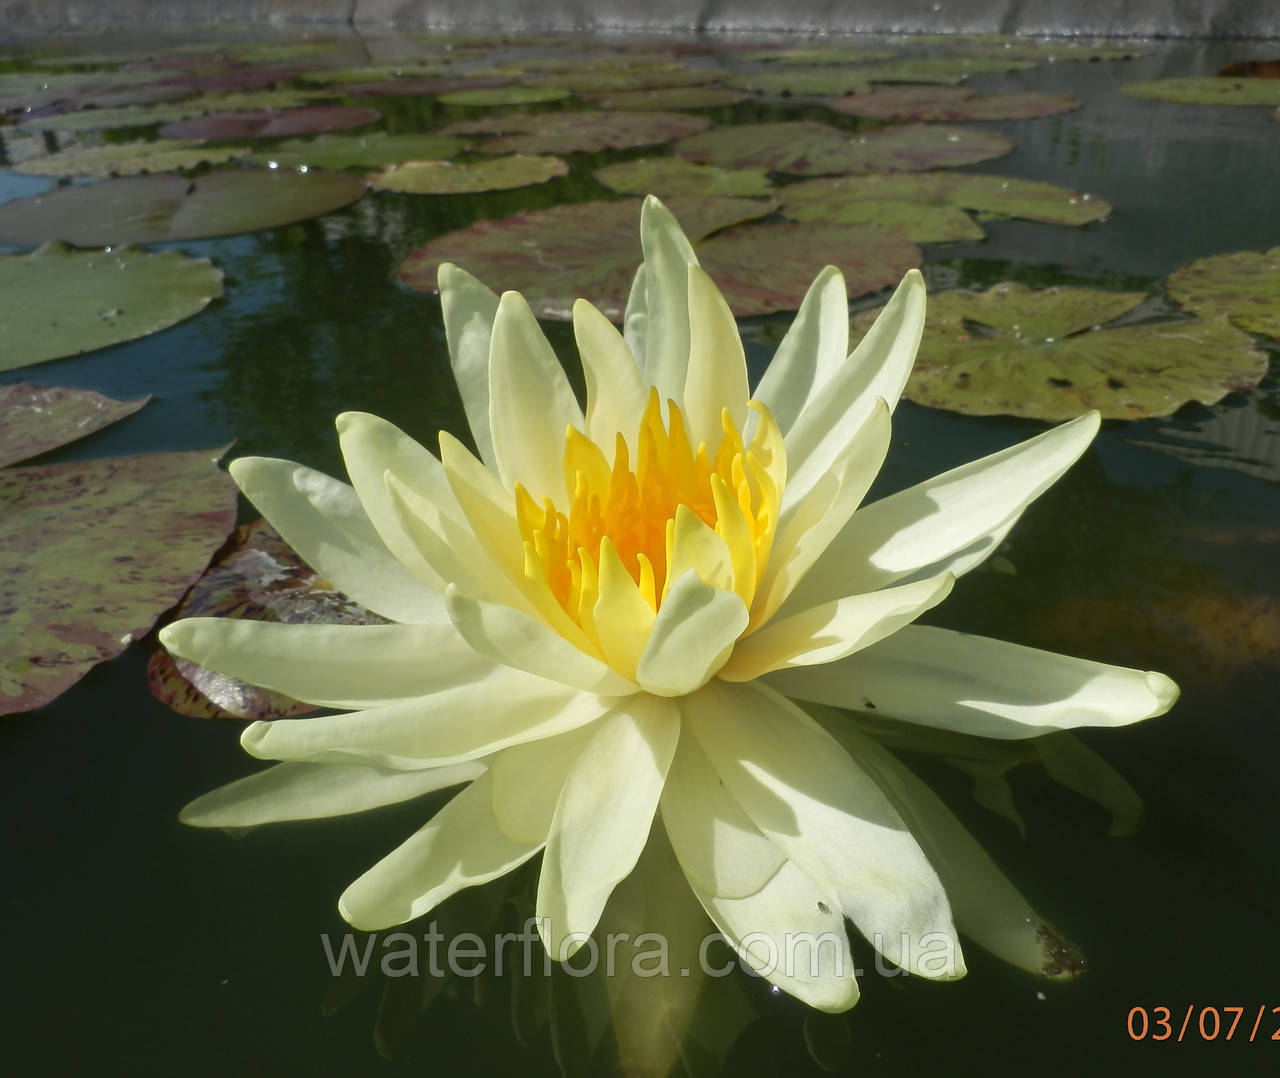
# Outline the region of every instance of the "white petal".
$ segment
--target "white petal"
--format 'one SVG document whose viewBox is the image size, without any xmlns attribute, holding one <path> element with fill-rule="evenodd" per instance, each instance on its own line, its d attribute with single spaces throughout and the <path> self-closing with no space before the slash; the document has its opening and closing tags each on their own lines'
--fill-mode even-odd
<svg viewBox="0 0 1280 1078">
<path fill-rule="evenodd" d="M 548 497 L 559 504 L 565 497 L 563 458 L 567 426 L 585 428 L 585 420 L 563 370 L 525 300 L 516 292 L 503 293 L 493 326 L 489 367 L 490 428 L 494 443 L 498 474 L 509 491 L 519 481 L 538 503 Z"/>
<path fill-rule="evenodd" d="M 644 378 L 647 383 L 656 387 L 661 400 L 682 401 L 688 366 L 690 341 L 687 266 L 699 264 L 692 247 L 669 210 L 656 198 L 648 196 L 643 203 L 641 217 L 641 239 L 644 257 L 645 291 L 646 302 Z"/>
<path fill-rule="evenodd" d="M 451 586 L 445 594 L 448 612 L 458 633 L 475 651 L 496 662 L 584 691 L 611 696 L 627 695 L 638 691 L 638 686 L 600 661 L 580 651 L 544 623 L 509 607 L 468 598 Z"/>
<path fill-rule="evenodd" d="M 470 274 L 449 262 L 439 266 L 438 279 L 444 325 L 453 372 L 480 457 L 489 468 L 497 470 L 497 463 L 490 431 L 489 394 L 489 361 L 492 328 L 499 304 L 498 296 Z"/>
<path fill-rule="evenodd" d="M 580 298 L 573 306 L 573 325 L 586 383 L 586 434 L 602 451 L 607 461 L 612 465 L 617 434 L 622 434 L 634 460 L 637 433 L 646 402 L 646 393 L 637 364 L 626 342 L 613 325 L 593 306 Z"/>
<path fill-rule="evenodd" d="M 352 487 L 319 472 L 288 461 L 257 457 L 244 457 L 234 460 L 228 470 L 243 492 L 310 567 L 349 597 L 379 615 L 398 622 L 441 621 L 444 601 L 438 591 L 414 575 L 394 557 L 372 526 Z"/>
<path fill-rule="evenodd" d="M 1165 713 L 1178 697 L 1177 686 L 1162 674 L 1123 668 L 934 627 L 909 626 L 868 649 L 836 663 L 769 674 L 768 683 L 788 696 L 838 707 L 865 710 L 919 724 L 988 738 L 1017 739 L 1083 726 L 1120 726 Z"/>
<path fill-rule="evenodd" d="M 332 817 L 359 812 L 404 801 L 477 778 L 485 772 L 483 764 L 471 763 L 412 771 L 391 770 L 359 765 L 331 765 L 307 763 L 282 763 L 220 787 L 192 801 L 180 812 L 179 821 L 192 826 L 238 828 L 276 822 Z"/>
<path fill-rule="evenodd" d="M 160 633 L 160 642 L 173 653 L 215 671 L 321 707 L 356 709 L 425 695 L 483 679 L 493 672 L 494 663 L 469 647 L 451 624 L 367 625 L 290 624 L 233 618 L 190 618 L 166 626 Z"/>
<path fill-rule="evenodd" d="M 553 957 L 562 960 L 570 956 L 594 928 L 614 887 L 632 870 L 645 844 L 680 731 L 680 718 L 674 703 L 651 696 L 633 697 L 594 726 L 593 735 L 568 775 L 555 810 L 542 865 L 537 896 L 537 916 L 544 943 Z"/>
<path fill-rule="evenodd" d="M 490 810 L 491 778 L 487 773 L 451 800 L 431 821 L 349 886 L 338 901 L 341 915 L 357 929 L 372 931 L 407 922 L 426 913 L 445 899 L 463 888 L 485 883 L 509 872 L 535 854 L 541 844 L 516 842 L 500 832 Z"/>
<path fill-rule="evenodd" d="M 689 364 L 683 393 L 684 411 L 691 445 L 695 448 L 705 443 L 713 457 L 723 437 L 722 411 L 727 409 L 736 429 L 743 431 L 747 417 L 748 383 L 744 351 L 734 317 L 723 297 L 708 275 L 696 263 L 687 266 L 687 287 L 689 310 Z"/>
<path fill-rule="evenodd" d="M 661 696 L 677 696 L 692 692 L 711 678 L 728 657 L 736 640 L 750 620 L 745 606 L 737 595 L 708 586 L 690 569 L 669 589 L 660 606 L 644 651 L 637 666 L 637 680 L 646 691 Z"/>
<path fill-rule="evenodd" d="M 946 570 L 962 576 L 995 549 L 1028 505 L 1058 479 L 1087 448 L 1099 427 L 1098 412 L 1093 412 L 1009 448 L 930 479 L 858 510 L 792 595 L 792 602 L 807 605 L 822 598 L 879 588 L 909 575 L 932 575 Z"/>
<path fill-rule="evenodd" d="M 753 822 L 823 893 L 831 895 L 868 940 L 890 960 L 924 977 L 959 976 L 963 969 L 936 970 L 923 963 L 936 940 L 956 937 L 941 882 L 903 821 L 878 786 L 837 743 L 802 710 L 760 684 L 732 685 L 715 680 L 685 702 L 686 728 L 696 736 L 716 772 Z"/>
<path fill-rule="evenodd" d="M 493 776 L 492 810 L 499 827 L 509 837 L 521 841 L 544 843 L 550 830 L 557 803 L 566 778 L 599 724 L 591 723 L 563 734 L 505 749 L 486 761 Z"/>
<path fill-rule="evenodd" d="M 647 277 L 643 262 L 634 275 L 623 317 L 623 334 L 638 370 L 643 368 L 645 354 L 648 316 L 647 303 Z"/>
</svg>

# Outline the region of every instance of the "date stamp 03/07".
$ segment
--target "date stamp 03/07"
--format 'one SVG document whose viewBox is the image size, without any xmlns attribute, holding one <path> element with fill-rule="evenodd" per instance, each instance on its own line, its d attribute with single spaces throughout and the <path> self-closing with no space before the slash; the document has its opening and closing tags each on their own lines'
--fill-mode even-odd
<svg viewBox="0 0 1280 1078">
<path fill-rule="evenodd" d="M 1247 1041 L 1266 1040 L 1280 1043 L 1280 1006 L 1258 1005 L 1255 1015 L 1252 1007 L 1200 1005 L 1187 1004 L 1185 1013 L 1175 1014 L 1168 1006 L 1132 1006 L 1127 1015 L 1127 1032 L 1132 1041 L 1182 1041 L 1187 1040 L 1214 1041 L 1218 1040 L 1231 1041 L 1238 1035 L 1244 1041 L 1247 1028 Z"/>
</svg>

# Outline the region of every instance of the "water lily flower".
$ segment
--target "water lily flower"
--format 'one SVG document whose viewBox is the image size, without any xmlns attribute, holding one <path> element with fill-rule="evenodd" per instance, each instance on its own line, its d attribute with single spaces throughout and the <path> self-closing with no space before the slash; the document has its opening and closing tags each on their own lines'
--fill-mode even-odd
<svg viewBox="0 0 1280 1078">
<path fill-rule="evenodd" d="M 1169 678 L 911 623 L 998 546 L 1024 509 L 1083 453 L 1100 425 L 1096 412 L 866 506 L 860 505 L 890 446 L 890 421 L 920 340 L 926 294 L 921 275 L 910 271 L 869 333 L 849 355 L 846 285 L 835 267 L 820 272 L 753 396 L 735 319 L 670 213 L 652 197 L 641 211 L 643 256 L 620 332 L 585 300 L 574 305 L 572 322 L 587 382 L 584 411 L 526 302 L 515 292 L 498 296 L 456 266 L 440 268 L 440 290 L 451 359 L 478 455 L 444 432 L 437 457 L 383 419 L 347 412 L 336 420 L 350 485 L 289 461 L 242 457 L 230 469 L 240 488 L 314 569 L 389 623 L 369 626 L 291 625 L 229 619 L 188 619 L 165 628 L 160 639 L 175 655 L 336 713 L 248 725 L 241 740 L 250 755 L 282 763 L 197 799 L 182 818 L 207 827 L 348 814 L 465 782 L 445 807 L 344 891 L 339 910 L 353 926 L 373 930 L 412 920 L 462 888 L 492 880 L 542 852 L 536 905 L 544 944 L 559 959 L 582 943 L 660 820 L 692 890 L 721 933 L 778 986 L 822 1010 L 845 1010 L 858 998 L 844 922 L 847 917 L 887 960 L 925 978 L 963 975 L 962 957 L 939 969 L 928 941 L 956 938 L 951 905 L 939 875 L 881 784 L 897 781 L 880 755 L 863 763 L 797 702 L 858 710 L 991 738 L 1025 738 L 1078 726 L 1118 726 L 1165 712 L 1178 693 Z M 796 969 L 766 961 L 801 933 L 839 941 Z"/>
</svg>

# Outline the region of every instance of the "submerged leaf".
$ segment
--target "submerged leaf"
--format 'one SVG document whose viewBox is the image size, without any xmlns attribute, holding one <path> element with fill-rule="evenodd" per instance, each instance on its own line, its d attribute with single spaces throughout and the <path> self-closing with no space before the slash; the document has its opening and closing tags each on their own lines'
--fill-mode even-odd
<svg viewBox="0 0 1280 1078">
<path fill-rule="evenodd" d="M 1280 246 L 1264 252 L 1246 251 L 1214 256 L 1192 262 L 1171 274 L 1167 282 L 1168 294 L 1181 305 L 1201 315 L 1222 314 L 1241 329 L 1280 340 Z"/>
<path fill-rule="evenodd" d="M 20 383 L 0 387 L 0 467 L 32 458 L 95 432 L 135 412 L 149 401 L 150 397 L 129 401 L 119 401 L 91 391 L 54 387 L 49 388 Z"/>
</svg>

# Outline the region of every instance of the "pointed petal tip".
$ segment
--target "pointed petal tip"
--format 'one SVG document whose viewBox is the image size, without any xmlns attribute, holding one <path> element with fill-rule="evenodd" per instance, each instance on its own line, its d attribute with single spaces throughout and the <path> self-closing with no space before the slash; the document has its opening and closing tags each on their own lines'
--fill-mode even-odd
<svg viewBox="0 0 1280 1078">
<path fill-rule="evenodd" d="M 1147 686 L 1156 701 L 1156 707 L 1145 717 L 1155 717 L 1169 711 L 1179 698 L 1181 691 L 1179 685 L 1170 678 L 1162 673 L 1154 671 L 1146 671 L 1145 676 Z"/>
<path fill-rule="evenodd" d="M 251 723 L 242 730 L 240 737 L 240 742 L 243 749 L 250 755 L 260 759 L 271 759 L 264 752 L 263 747 L 273 722 L 259 720 Z"/>
</svg>

